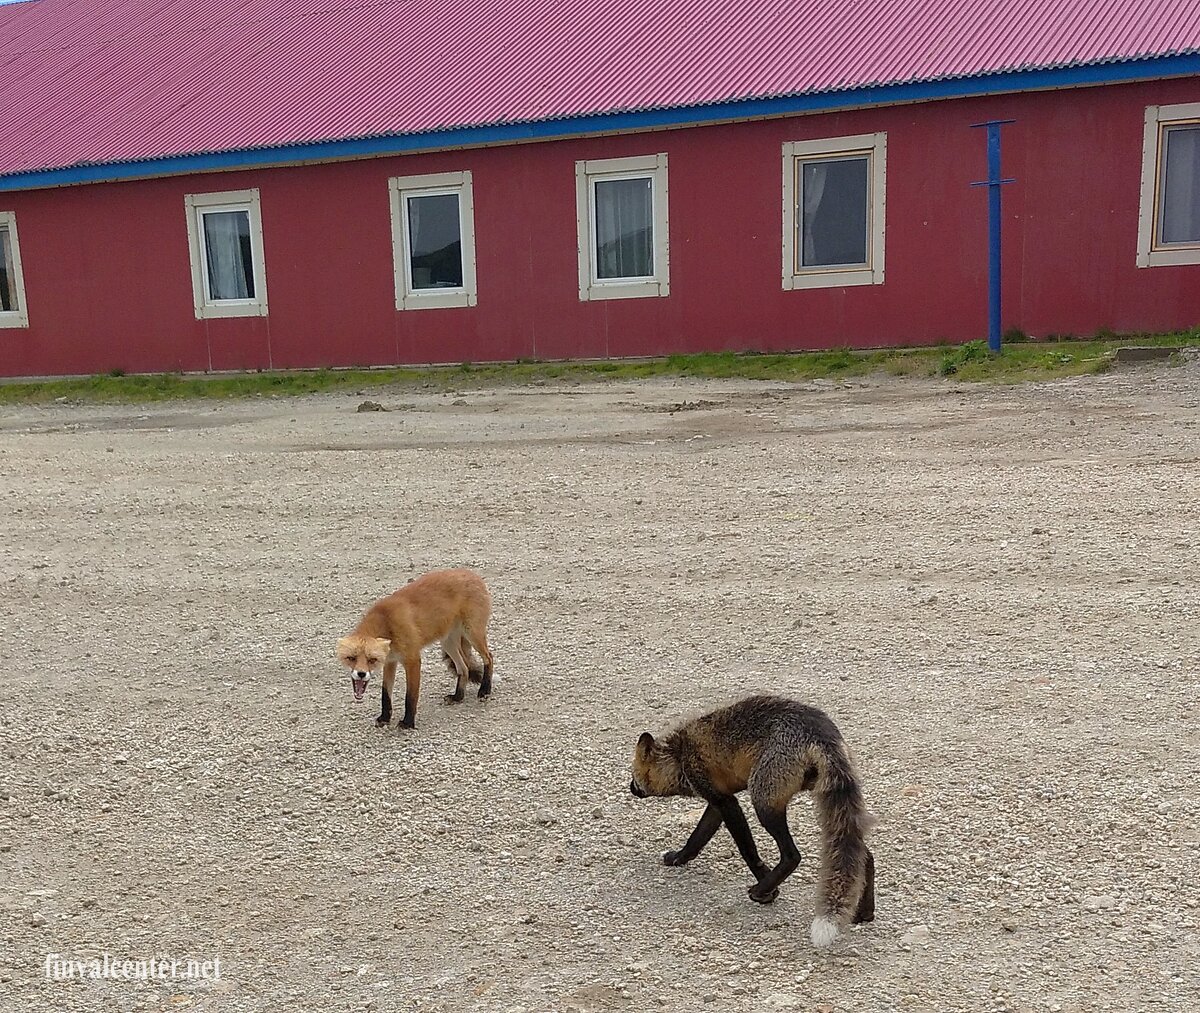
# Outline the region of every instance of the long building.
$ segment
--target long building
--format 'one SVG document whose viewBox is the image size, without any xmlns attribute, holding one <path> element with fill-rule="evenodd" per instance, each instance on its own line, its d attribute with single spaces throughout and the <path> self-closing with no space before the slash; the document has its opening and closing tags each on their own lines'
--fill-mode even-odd
<svg viewBox="0 0 1200 1013">
<path fill-rule="evenodd" d="M 1003 326 L 1040 336 L 1183 329 L 1200 324 L 1200 5 L 1167 0 L 805 0 L 588 0 L 29 0 L 0 7 L 0 374 L 8 376 L 634 356 L 717 350 L 786 350 L 959 342 L 987 331 L 987 216 L 985 122 L 1003 120 Z"/>
</svg>

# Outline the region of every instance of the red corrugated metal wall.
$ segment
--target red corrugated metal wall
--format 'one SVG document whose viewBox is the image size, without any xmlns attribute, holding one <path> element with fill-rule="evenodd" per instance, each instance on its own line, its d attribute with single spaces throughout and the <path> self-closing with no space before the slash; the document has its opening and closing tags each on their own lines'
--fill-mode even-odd
<svg viewBox="0 0 1200 1013">
<path fill-rule="evenodd" d="M 986 198 L 968 183 L 985 176 L 984 137 L 969 125 L 990 118 L 1015 118 L 1004 134 L 1004 173 L 1019 181 L 1005 190 L 1004 324 L 1036 334 L 1185 328 L 1200 323 L 1200 267 L 1135 267 L 1144 108 L 1149 104 L 1200 101 L 1200 81 L 1192 79 L 905 106 L 701 128 L 339 163 L 0 194 L 0 211 L 16 211 L 31 327 L 0 330 L 0 373 L 11 375 L 255 368 L 640 355 L 721 349 L 774 350 L 959 341 L 982 337 L 986 328 Z M 781 286 L 781 145 L 787 141 L 865 133 L 888 131 L 885 285 L 785 292 Z M 574 162 L 657 152 L 669 153 L 671 296 L 583 303 L 578 299 Z M 478 280 L 477 307 L 397 312 L 394 308 L 387 178 L 465 169 L 473 172 Z M 260 188 L 270 312 L 267 318 L 194 319 L 183 195 L 251 187 Z"/>
</svg>

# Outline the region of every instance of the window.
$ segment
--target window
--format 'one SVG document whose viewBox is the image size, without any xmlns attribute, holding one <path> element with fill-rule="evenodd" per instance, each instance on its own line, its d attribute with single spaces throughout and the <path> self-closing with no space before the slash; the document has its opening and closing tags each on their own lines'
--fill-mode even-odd
<svg viewBox="0 0 1200 1013">
<path fill-rule="evenodd" d="M 822 140 L 786 143 L 783 147 L 783 288 L 788 289 L 877 284 L 884 282 L 884 231 L 886 134 L 879 133 Z"/>
<path fill-rule="evenodd" d="M 28 327 L 28 320 L 15 216 L 13 212 L 0 212 L 0 327 Z"/>
<path fill-rule="evenodd" d="M 665 153 L 649 156 L 576 162 L 577 218 L 580 300 L 661 296 L 669 295 L 667 157 Z"/>
<path fill-rule="evenodd" d="M 1147 107 L 1145 118 L 1137 264 L 1141 267 L 1200 263 L 1200 103 Z"/>
<path fill-rule="evenodd" d="M 397 310 L 474 306 L 477 302 L 476 275 L 474 243 L 472 180 L 470 171 L 389 179 L 391 199 L 396 303 Z"/>
<path fill-rule="evenodd" d="M 258 189 L 240 191 L 187 195 L 185 199 L 195 310 L 198 319 L 225 317 L 267 315 L 267 297 L 261 220 Z"/>
</svg>

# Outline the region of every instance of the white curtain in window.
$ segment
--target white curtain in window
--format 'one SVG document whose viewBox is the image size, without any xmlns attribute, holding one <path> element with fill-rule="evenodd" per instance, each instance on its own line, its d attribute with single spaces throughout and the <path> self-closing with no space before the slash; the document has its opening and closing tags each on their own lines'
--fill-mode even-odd
<svg viewBox="0 0 1200 1013">
<path fill-rule="evenodd" d="M 802 265 L 810 265 L 817 262 L 813 226 L 814 220 L 824 195 L 828 172 L 828 163 L 810 163 L 802 166 L 802 196 L 803 200 L 802 215 Z"/>
<path fill-rule="evenodd" d="M 1170 128 L 1166 133 L 1166 156 L 1164 160 L 1164 179 L 1162 185 L 1162 216 L 1160 226 L 1161 243 L 1187 243 L 1200 242 L 1200 127 Z"/>
<path fill-rule="evenodd" d="M 243 211 L 207 213 L 202 216 L 204 227 L 210 295 L 211 299 L 245 299 L 252 295 L 247 267 L 243 253 L 243 235 L 249 235 L 249 215 Z"/>
<path fill-rule="evenodd" d="M 645 177 L 623 179 L 597 181 L 594 192 L 596 224 L 596 272 L 599 279 L 653 277 L 653 200 L 652 179 Z"/>
<path fill-rule="evenodd" d="M 408 255 L 410 274 L 409 284 L 415 289 L 423 289 L 431 287 L 431 272 L 430 267 L 417 264 L 421 217 L 421 200 L 410 197 L 405 200 L 408 214 Z"/>
<path fill-rule="evenodd" d="M 410 251 L 416 248 L 416 239 L 420 232 L 421 213 L 420 208 L 421 203 L 419 199 L 408 198 L 407 202 L 409 219 L 409 231 Z"/>
</svg>

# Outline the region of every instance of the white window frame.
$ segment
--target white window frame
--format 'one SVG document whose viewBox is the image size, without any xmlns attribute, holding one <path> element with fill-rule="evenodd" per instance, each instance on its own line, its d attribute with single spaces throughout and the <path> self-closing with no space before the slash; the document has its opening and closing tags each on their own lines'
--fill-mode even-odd
<svg viewBox="0 0 1200 1013">
<path fill-rule="evenodd" d="M 477 305 L 477 288 L 472 177 L 471 171 L 455 172 L 391 178 L 389 182 L 396 310 L 468 307 Z M 412 284 L 407 200 L 411 197 L 435 196 L 458 194 L 463 284 L 458 288 L 416 289 Z"/>
<path fill-rule="evenodd" d="M 268 312 L 267 291 L 259 190 L 254 188 L 244 190 L 185 195 L 185 200 L 195 313 L 197 319 L 256 316 L 266 316 Z M 213 300 L 209 295 L 206 249 L 201 221 L 204 213 L 246 211 L 249 215 L 255 294 L 254 298 Z"/>
<path fill-rule="evenodd" d="M 1148 106 L 1145 112 L 1141 188 L 1138 226 L 1137 267 L 1171 266 L 1200 263 L 1200 242 L 1161 244 L 1156 243 L 1158 228 L 1161 172 L 1162 142 L 1167 127 L 1179 125 L 1200 125 L 1200 102 L 1161 106 Z"/>
<path fill-rule="evenodd" d="M 783 206 L 782 285 L 785 290 L 884 284 L 885 277 L 886 131 L 877 133 L 784 143 L 782 151 Z M 861 267 L 799 267 L 796 248 L 797 220 L 796 197 L 796 176 L 799 163 L 810 160 L 819 161 L 863 155 L 870 156 L 870 191 L 868 195 L 867 264 Z"/>
<path fill-rule="evenodd" d="M 669 296 L 668 159 L 666 152 L 652 155 L 576 162 L 577 234 L 579 295 L 580 301 Z M 646 177 L 651 179 L 654 275 L 625 279 L 601 279 L 597 277 L 595 250 L 595 183 L 613 180 Z"/>
<path fill-rule="evenodd" d="M 17 298 L 17 310 L 0 311 L 0 328 L 25 328 L 29 327 L 28 310 L 20 254 L 15 212 L 0 212 L 0 226 L 8 231 L 13 263 L 13 280 Z"/>
</svg>

